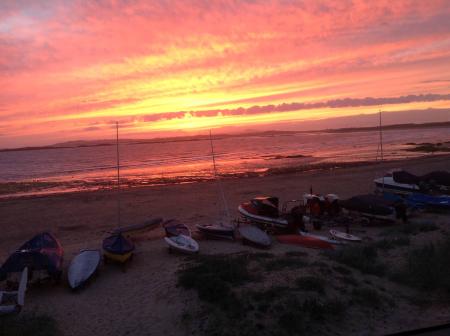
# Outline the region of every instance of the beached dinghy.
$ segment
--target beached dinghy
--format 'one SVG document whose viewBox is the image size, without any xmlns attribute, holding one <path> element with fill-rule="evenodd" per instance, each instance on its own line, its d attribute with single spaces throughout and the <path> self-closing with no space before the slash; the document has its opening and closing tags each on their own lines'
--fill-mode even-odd
<svg viewBox="0 0 450 336">
<path fill-rule="evenodd" d="M 239 228 L 239 232 L 242 237 L 243 243 L 245 244 L 249 244 L 257 247 L 264 248 L 268 248 L 271 246 L 272 242 L 270 238 L 267 233 L 260 229 L 254 226 L 250 226 L 246 225 L 248 226 L 243 226 Z"/>
<path fill-rule="evenodd" d="M 183 253 L 190 254 L 194 254 L 199 252 L 199 245 L 192 237 L 181 234 L 180 235 L 167 237 L 163 238 L 168 245 L 171 250 L 174 250 Z"/>
<path fill-rule="evenodd" d="M 253 198 L 250 202 L 246 202 L 239 205 L 238 210 L 242 217 L 251 222 L 270 227 L 274 227 L 280 229 L 291 230 L 292 232 L 296 231 L 295 228 L 301 228 L 303 224 L 303 215 L 299 209 L 299 207 L 293 207 L 289 213 L 279 210 L 279 199 L 276 197 L 262 196 Z M 299 202 L 297 201 L 288 201 L 291 202 Z M 285 204 L 284 208 L 286 208 Z"/>
<path fill-rule="evenodd" d="M 138 235 L 150 230 L 151 230 L 157 227 L 163 220 L 163 219 L 159 217 L 157 218 L 152 218 L 144 222 L 145 223 L 131 225 L 127 226 L 123 226 L 118 228 L 113 231 L 113 234 L 116 234 L 120 233 L 128 237 Z"/>
<path fill-rule="evenodd" d="M 189 228 L 184 224 L 175 219 L 171 219 L 163 223 L 162 225 L 165 231 L 166 236 L 168 237 L 177 236 L 181 234 L 187 236 L 191 237 L 191 232 Z"/>
<path fill-rule="evenodd" d="M 310 236 L 304 236 L 297 234 L 290 234 L 288 235 L 277 235 L 277 239 L 280 243 L 296 245 L 308 248 L 319 249 L 334 249 L 333 244 L 327 241 Z"/>
<path fill-rule="evenodd" d="M 114 234 L 108 237 L 103 240 L 103 247 L 105 262 L 109 261 L 109 260 L 123 264 L 132 258 L 133 252 L 135 248 L 134 244 L 129 240 L 119 233 L 120 234 Z"/>
<path fill-rule="evenodd" d="M 51 234 L 47 232 L 40 233 L 19 247 L 17 251 L 12 254 L 5 262 L 0 269 L 0 280 L 4 280 L 9 274 L 16 273 L 21 273 L 24 268 L 27 267 L 30 274 L 35 274 L 45 272 L 47 276 L 56 281 L 59 281 L 62 274 L 63 258 L 63 249 L 57 239 Z"/>
<path fill-rule="evenodd" d="M 216 225 L 202 224 L 197 224 L 196 227 L 199 231 L 202 234 L 206 237 L 218 239 L 225 239 L 234 240 L 235 236 L 234 232 L 234 228 L 229 226 Z"/>
<path fill-rule="evenodd" d="M 330 230 L 330 234 L 337 239 L 340 239 L 355 242 L 359 242 L 363 240 L 361 238 L 354 235 L 339 231 L 335 230 Z"/>
<path fill-rule="evenodd" d="M 101 254 L 99 250 L 83 250 L 73 258 L 68 269 L 68 281 L 71 288 L 75 289 L 82 286 L 87 281 L 91 278 L 98 268 L 101 258 Z"/>
</svg>

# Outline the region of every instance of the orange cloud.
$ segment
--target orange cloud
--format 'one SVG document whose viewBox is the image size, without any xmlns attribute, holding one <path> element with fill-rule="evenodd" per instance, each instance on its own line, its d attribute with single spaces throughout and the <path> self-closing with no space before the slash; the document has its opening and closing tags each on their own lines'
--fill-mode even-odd
<svg viewBox="0 0 450 336">
<path fill-rule="evenodd" d="M 64 135 L 81 137 L 90 136 L 104 137 L 106 133 L 97 123 L 104 124 L 114 119 L 132 120 L 128 129 L 147 137 L 158 133 L 154 130 L 175 131 L 189 126 L 193 130 L 223 124 L 256 124 L 274 121 L 274 115 L 285 121 L 302 119 L 306 114 L 300 109 L 285 111 L 264 111 L 250 117 L 248 111 L 254 105 L 308 104 L 350 98 L 357 101 L 367 97 L 397 97 L 426 94 L 447 95 L 449 87 L 444 80 L 450 78 L 450 7 L 447 1 L 327 1 L 292 1 L 254 2 L 216 1 L 212 2 L 184 1 L 90 1 L 27 3 L 6 0 L 0 4 L 0 132 L 6 144 L 24 144 L 39 133 L 39 141 L 50 143 Z M 172 121 L 161 121 L 152 115 L 168 115 L 173 111 L 192 111 L 208 119 L 194 120 L 175 114 Z M 210 110 L 236 110 L 240 108 L 247 111 L 245 118 L 231 118 L 231 114 L 207 115 Z M 332 113 L 343 116 L 347 111 L 336 107 Z M 326 106 L 316 106 L 317 114 Z M 146 118 L 154 118 L 151 122 L 141 123 Z M 434 106 L 437 102 L 429 102 L 428 107 Z M 409 102 L 396 102 L 408 106 Z"/>
</svg>

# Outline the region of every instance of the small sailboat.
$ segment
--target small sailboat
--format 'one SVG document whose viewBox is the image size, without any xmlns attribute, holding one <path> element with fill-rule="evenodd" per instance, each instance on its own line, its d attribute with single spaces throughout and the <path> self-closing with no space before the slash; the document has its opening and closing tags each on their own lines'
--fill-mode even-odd
<svg viewBox="0 0 450 336">
<path fill-rule="evenodd" d="M 308 232 L 300 230 L 299 229 L 299 234 L 302 236 L 306 237 L 310 237 L 325 241 L 326 242 L 335 245 L 343 245 L 344 243 L 343 241 L 337 240 L 333 238 L 329 238 L 325 236 Z"/>
<path fill-rule="evenodd" d="M 239 227 L 239 232 L 242 238 L 243 243 L 246 244 L 261 248 L 270 248 L 272 243 L 271 239 L 267 233 L 260 229 L 254 226 L 249 225 Z"/>
<path fill-rule="evenodd" d="M 205 236 L 210 238 L 223 239 L 227 239 L 234 240 L 235 238 L 234 228 L 232 227 L 228 227 L 219 225 L 209 224 L 197 224 L 196 227 L 200 233 L 201 233 Z"/>
<path fill-rule="evenodd" d="M 135 247 L 133 243 L 123 235 L 120 231 L 120 224 L 121 220 L 120 215 L 120 173 L 119 150 L 119 130 L 118 122 L 116 122 L 116 145 L 117 167 L 117 224 L 119 232 L 114 232 L 109 236 L 103 240 L 103 244 L 104 258 L 105 263 L 109 261 L 112 261 L 120 263 L 124 266 L 126 262 L 132 258 Z"/>
<path fill-rule="evenodd" d="M 133 252 L 135 248 L 134 244 L 130 240 L 125 238 L 121 233 L 117 234 L 113 234 L 103 240 L 103 245 L 102 245 L 104 253 L 105 262 L 112 261 L 117 262 L 123 264 L 132 258 Z"/>
<path fill-rule="evenodd" d="M 25 267 L 27 267 L 29 272 L 34 275 L 38 274 L 41 275 L 43 271 L 45 277 L 49 277 L 55 281 L 59 281 L 62 274 L 63 258 L 64 252 L 62 247 L 58 240 L 49 232 L 44 232 L 37 235 L 19 247 L 4 263 L 0 268 L 0 281 L 6 279 L 11 274 L 16 273 L 18 274 L 22 272 Z"/>
<path fill-rule="evenodd" d="M 174 219 L 166 221 L 167 222 L 163 223 L 163 227 L 165 231 L 166 237 L 164 237 L 164 241 L 166 242 L 169 247 L 169 252 L 174 250 L 183 253 L 194 254 L 199 252 L 199 245 L 191 236 L 191 232 L 189 228 L 184 224 Z"/>
<path fill-rule="evenodd" d="M 76 289 L 82 286 L 94 275 L 98 268 L 100 263 L 101 257 L 100 250 L 96 249 L 94 250 L 83 250 L 75 256 L 72 260 L 68 269 L 68 279 L 69 285 L 72 289 Z"/>
<path fill-rule="evenodd" d="M 165 237 L 164 239 L 165 241 L 168 245 L 170 250 L 174 250 L 182 253 L 191 254 L 195 254 L 199 252 L 199 245 L 192 237 L 181 234 L 180 234 L 176 236 Z"/>
<path fill-rule="evenodd" d="M 208 238 L 219 239 L 224 239 L 235 240 L 235 230 L 234 225 L 231 224 L 230 216 L 228 206 L 223 189 L 220 178 L 217 173 L 217 169 L 216 164 L 213 144 L 211 130 L 210 132 L 210 139 L 211 151 L 214 173 L 214 178 L 218 184 L 222 200 L 223 205 L 225 210 L 228 224 L 223 224 L 222 220 L 219 224 L 197 224 L 196 227 L 200 233 L 204 236 Z"/>
<path fill-rule="evenodd" d="M 363 240 L 359 237 L 354 235 L 339 231 L 335 230 L 330 230 L 330 234 L 337 239 L 338 239 L 355 242 L 360 242 Z"/>
<path fill-rule="evenodd" d="M 119 227 L 112 232 L 116 234 L 120 233 L 126 236 L 126 237 L 130 237 L 132 238 L 139 235 L 144 233 L 157 227 L 162 223 L 163 219 L 159 217 L 155 217 L 157 218 L 151 218 L 142 223 Z"/>
<path fill-rule="evenodd" d="M 308 236 L 296 234 L 290 234 L 286 235 L 277 235 L 277 239 L 280 243 L 296 245 L 308 248 L 319 249 L 334 249 L 333 243 L 313 236 Z"/>
<path fill-rule="evenodd" d="M 165 231 L 166 237 L 170 237 L 174 236 L 183 235 L 191 237 L 191 232 L 189 228 L 184 224 L 175 219 L 170 219 L 162 224 L 163 227 Z"/>
</svg>

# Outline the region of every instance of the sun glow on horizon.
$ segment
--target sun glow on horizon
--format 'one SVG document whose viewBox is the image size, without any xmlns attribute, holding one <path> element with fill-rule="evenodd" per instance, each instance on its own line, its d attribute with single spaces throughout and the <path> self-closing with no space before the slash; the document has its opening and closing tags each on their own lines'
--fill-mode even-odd
<svg viewBox="0 0 450 336">
<path fill-rule="evenodd" d="M 392 99 L 384 107 L 388 112 L 436 108 L 449 109 L 450 59 L 450 5 L 444 1 L 407 1 L 370 3 L 359 0 L 348 5 L 334 0 L 323 3 L 307 2 L 302 5 L 280 2 L 216 2 L 209 4 L 173 1 L 167 7 L 155 2 L 138 1 L 131 3 L 119 1 L 107 5 L 74 3 L 64 5 L 51 0 L 41 6 L 16 3 L 0 4 L 0 100 L 0 140 L 3 147 L 36 144 L 49 144 L 58 141 L 109 137 L 111 121 L 119 120 L 128 133 L 146 137 L 177 132 L 196 132 L 207 128 L 250 127 L 295 123 L 310 120 L 369 113 L 380 108 L 374 101 Z M 361 101 L 361 106 L 345 105 L 345 99 Z M 319 108 L 301 107 L 301 104 L 319 104 Z M 284 108 L 285 104 L 298 104 L 298 108 Z"/>
</svg>

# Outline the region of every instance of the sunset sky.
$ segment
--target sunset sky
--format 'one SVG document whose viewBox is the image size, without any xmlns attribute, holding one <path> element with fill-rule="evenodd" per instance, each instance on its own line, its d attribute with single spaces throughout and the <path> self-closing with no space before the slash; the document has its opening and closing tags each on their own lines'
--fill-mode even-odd
<svg viewBox="0 0 450 336">
<path fill-rule="evenodd" d="M 450 1 L 407 1 L 313 1 L 119 1 L 39 1 L 1 0 L 0 5 L 0 148 L 49 144 L 68 140 L 113 138 L 113 122 L 120 120 L 122 137 L 142 138 L 203 133 L 210 128 L 220 131 L 279 129 L 287 125 L 297 125 L 301 129 L 301 121 L 382 111 L 422 110 L 433 121 L 437 120 L 429 109 L 450 109 Z"/>
</svg>

